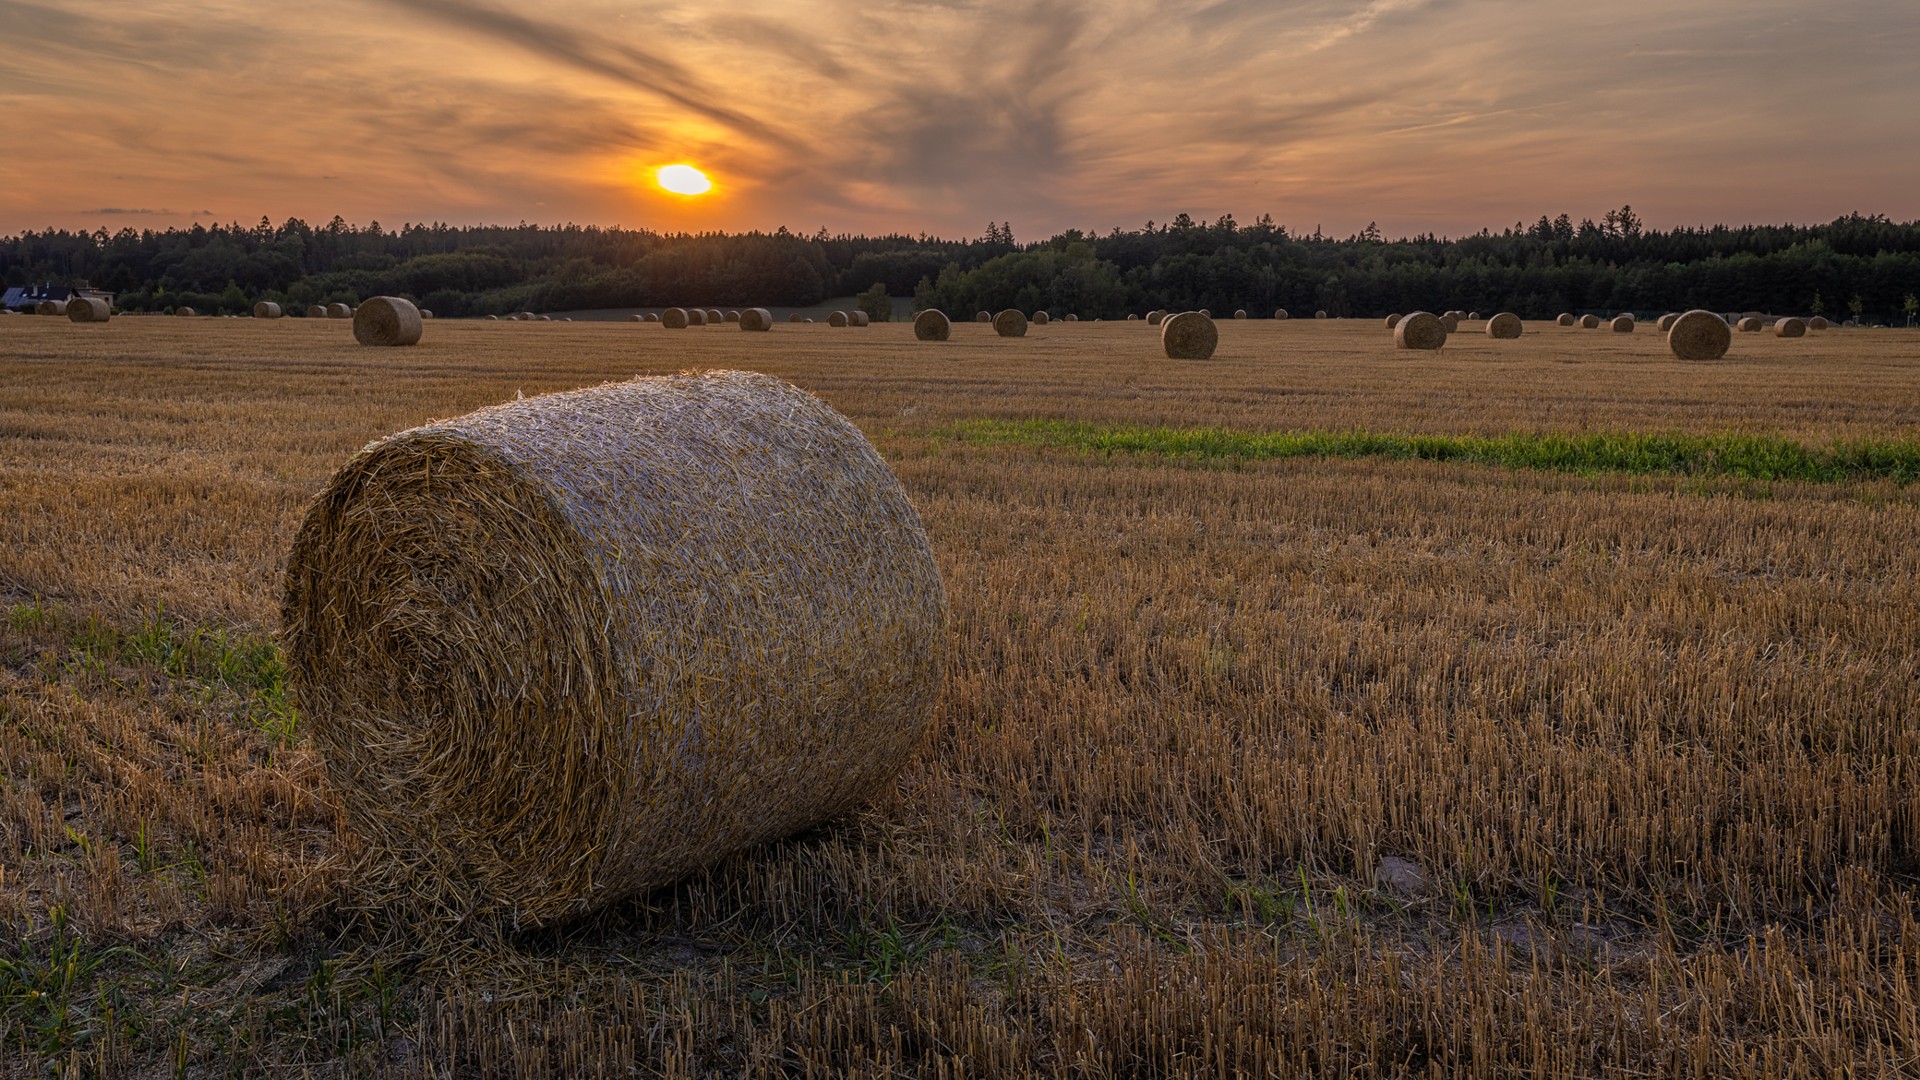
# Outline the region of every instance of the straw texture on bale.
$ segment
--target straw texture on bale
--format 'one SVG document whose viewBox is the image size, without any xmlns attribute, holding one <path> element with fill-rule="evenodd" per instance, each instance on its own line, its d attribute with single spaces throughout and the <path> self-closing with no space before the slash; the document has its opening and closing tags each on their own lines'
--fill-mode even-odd
<svg viewBox="0 0 1920 1080">
<path fill-rule="evenodd" d="M 691 313 L 686 309 L 676 307 L 666 309 L 662 316 L 663 327 L 671 329 L 686 329 L 691 323 Z"/>
<path fill-rule="evenodd" d="M 1446 333 L 1451 334 L 1457 331 L 1460 320 L 1459 316 L 1451 312 L 1438 316 Z"/>
<path fill-rule="evenodd" d="M 1390 330 L 1395 329 L 1400 321 L 1403 317 L 1401 314 L 1395 313 L 1386 317 L 1385 324 L 1386 328 Z"/>
<path fill-rule="evenodd" d="M 1576 323 L 1576 317 L 1570 313 L 1563 313 L 1556 318 L 1557 325 L 1564 327 L 1573 327 Z"/>
<path fill-rule="evenodd" d="M 306 310 L 306 317 L 311 318 L 328 318 L 328 311 L 326 307 L 322 305 L 311 305 Z"/>
<path fill-rule="evenodd" d="M 37 303 L 34 309 L 36 315 L 45 316 L 60 316 L 68 314 L 69 301 L 44 300 Z"/>
<path fill-rule="evenodd" d="M 327 306 L 327 314 L 329 318 L 344 319 L 352 317 L 353 309 L 344 303 L 334 303 Z"/>
<path fill-rule="evenodd" d="M 79 297 L 67 303 L 67 316 L 72 323 L 99 323 L 108 321 L 111 316 L 111 309 L 106 300 L 96 297 Z"/>
<path fill-rule="evenodd" d="M 948 341 L 951 333 L 950 319 L 937 309 L 928 309 L 920 312 L 914 317 L 913 328 L 916 339 L 920 341 Z"/>
<path fill-rule="evenodd" d="M 1808 329 L 1818 331 L 1825 330 L 1831 327 L 1829 321 L 1823 317 L 1816 316 L 1808 320 Z"/>
<path fill-rule="evenodd" d="M 725 323 L 739 323 L 743 317 L 744 312 L 736 310 L 727 310 L 724 316 Z"/>
<path fill-rule="evenodd" d="M 1595 315 L 1589 314 L 1581 317 L 1578 321 L 1578 325 L 1582 328 L 1587 329 L 1597 329 L 1600 324 L 1600 318 Z"/>
<path fill-rule="evenodd" d="M 849 325 L 856 327 L 866 327 L 870 325 L 871 317 L 866 311 L 857 309 L 847 312 Z"/>
<path fill-rule="evenodd" d="M 975 321 L 978 323 L 991 323 L 993 318 L 992 313 L 984 310 L 976 311 Z"/>
<path fill-rule="evenodd" d="M 1738 320 L 1737 329 L 1743 332 L 1758 332 L 1765 328 L 1762 320 L 1756 317 L 1748 316 Z"/>
<path fill-rule="evenodd" d="M 1629 315 L 1620 315 L 1611 320 L 1610 329 L 1615 333 L 1633 333 L 1636 329 L 1636 321 Z"/>
<path fill-rule="evenodd" d="M 829 325 L 835 327 L 847 327 L 850 323 L 850 318 L 847 312 L 836 310 L 829 315 L 828 320 Z"/>
<path fill-rule="evenodd" d="M 791 834 L 858 806 L 889 781 L 921 739 L 942 684 L 946 607 L 942 583 L 921 522 L 898 480 L 857 428 L 816 398 L 764 374 L 717 372 L 625 382 L 508 403 L 392 436 L 364 448 L 336 474 L 308 510 L 288 557 L 283 620 L 290 689 L 334 787 L 380 861 L 371 876 L 384 888 L 404 889 L 448 920 L 475 917 L 523 927 L 551 924 L 616 902 L 755 844 Z"/>
<path fill-rule="evenodd" d="M 1006 309 L 993 316 L 992 324 L 997 334 L 1002 337 L 1024 337 L 1028 328 L 1028 321 L 1024 314 L 1016 309 Z"/>
<path fill-rule="evenodd" d="M 403 298 L 383 296 L 369 299 L 360 304 L 354 316 L 353 329 L 356 340 L 363 346 L 386 347 L 400 347 L 416 345 L 423 335 L 423 323 L 418 308 L 410 301 Z"/>
<path fill-rule="evenodd" d="M 1413 312 L 1401 319 L 1394 331 L 1395 348 L 1421 350 L 1436 350 L 1443 346 L 1447 338 L 1448 332 L 1441 317 L 1427 312 Z"/>
<path fill-rule="evenodd" d="M 1521 338 L 1524 328 L 1522 320 L 1514 313 L 1502 312 L 1487 320 L 1485 331 L 1488 337 L 1501 340 L 1511 340 Z"/>
<path fill-rule="evenodd" d="M 1675 357 L 1682 360 L 1714 360 L 1725 356 L 1731 344 L 1732 331 L 1725 319 L 1716 313 L 1703 310 L 1692 310 L 1678 316 L 1668 330 L 1667 341 L 1670 350 Z"/>
<path fill-rule="evenodd" d="M 774 320 L 770 311 L 764 308 L 756 308 L 743 309 L 737 313 L 736 321 L 742 330 L 759 332 L 771 330 Z"/>
<path fill-rule="evenodd" d="M 181 306 L 175 308 L 174 315 L 177 317 L 196 317 L 197 313 L 195 309 L 189 306 Z M 63 302 L 62 308 L 64 312 L 65 305 Z"/>
<path fill-rule="evenodd" d="M 1035 312 L 1031 320 L 1034 325 L 1046 325 L 1050 320 L 1049 314 L 1045 310 L 1041 310 Z"/>
<path fill-rule="evenodd" d="M 280 305 L 274 302 L 262 301 L 257 303 L 253 306 L 252 313 L 254 318 L 269 319 L 279 319 L 282 315 L 282 310 Z"/>
<path fill-rule="evenodd" d="M 1284 321 L 1289 320 L 1290 316 L 1287 310 L 1283 308 L 1275 310 L 1274 317 L 1275 321 Z"/>
<path fill-rule="evenodd" d="M 1201 360 L 1212 358 L 1218 343 L 1218 330 L 1212 319 L 1203 312 L 1186 312 L 1168 316 L 1161 325 L 1162 344 L 1167 358 Z"/>
<path fill-rule="evenodd" d="M 1797 338 L 1806 336 L 1808 328 L 1806 321 L 1795 317 L 1785 317 L 1776 321 L 1773 326 L 1774 333 L 1777 337 L 1786 338 Z"/>
</svg>

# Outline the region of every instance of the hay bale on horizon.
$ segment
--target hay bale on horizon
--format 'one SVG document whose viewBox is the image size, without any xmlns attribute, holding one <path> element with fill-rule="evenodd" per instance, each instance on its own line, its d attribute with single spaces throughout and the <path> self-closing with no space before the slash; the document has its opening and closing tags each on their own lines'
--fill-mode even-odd
<svg viewBox="0 0 1920 1080">
<path fill-rule="evenodd" d="M 705 309 L 705 314 L 709 325 L 720 325 L 724 323 L 725 319 L 725 313 L 720 309 Z"/>
<path fill-rule="evenodd" d="M 354 310 L 346 304 L 337 302 L 327 305 L 327 316 L 331 319 L 344 319 L 351 318 Z"/>
<path fill-rule="evenodd" d="M 1613 333 L 1634 333 L 1637 327 L 1636 322 L 1632 316 L 1624 314 L 1611 319 L 1610 328 Z"/>
<path fill-rule="evenodd" d="M 989 324 L 993 321 L 993 314 L 984 310 L 976 311 L 975 321 L 978 323 Z"/>
<path fill-rule="evenodd" d="M 665 309 L 662 315 L 661 320 L 664 327 L 670 329 L 685 329 L 692 324 L 692 313 L 687 309 L 676 307 Z"/>
<path fill-rule="evenodd" d="M 1500 312 L 1487 321 L 1485 331 L 1488 337 L 1499 340 L 1513 340 L 1522 337 L 1524 329 L 1523 322 L 1518 315 L 1510 312 Z"/>
<path fill-rule="evenodd" d="M 643 314 L 636 313 L 630 315 L 627 321 L 635 323 L 641 323 L 645 322 L 645 318 Z"/>
<path fill-rule="evenodd" d="M 1126 321 L 1138 321 L 1141 317 L 1137 314 L 1133 313 L 1129 313 Z"/>
<path fill-rule="evenodd" d="M 833 327 L 847 327 L 850 323 L 850 318 L 848 312 L 837 310 L 828 315 L 828 324 Z"/>
<path fill-rule="evenodd" d="M 261 301 L 252 306 L 252 317 L 260 319 L 277 319 L 282 317 L 282 307 L 275 302 Z"/>
<path fill-rule="evenodd" d="M 770 331 L 774 322 L 774 318 L 768 309 L 755 307 L 742 310 L 737 313 L 737 322 L 741 330 L 759 332 Z"/>
<path fill-rule="evenodd" d="M 423 335 L 423 322 L 418 308 L 411 301 L 398 297 L 374 297 L 363 302 L 358 306 L 353 321 L 354 336 L 361 345 L 376 347 L 402 347 L 416 345 Z"/>
<path fill-rule="evenodd" d="M 499 321 L 499 317 L 495 314 L 489 314 L 484 317 L 484 321 Z"/>
<path fill-rule="evenodd" d="M 1445 332 L 1449 335 L 1457 331 L 1460 320 L 1458 316 L 1451 312 L 1438 316 Z"/>
<path fill-rule="evenodd" d="M 328 313 L 327 308 L 323 305 L 311 305 L 306 310 L 305 314 L 307 318 L 328 318 Z"/>
<path fill-rule="evenodd" d="M 1659 332 L 1664 333 L 1670 330 L 1673 323 L 1678 317 L 1678 313 L 1668 313 L 1661 316 L 1657 322 L 1656 327 Z"/>
<path fill-rule="evenodd" d="M 1391 330 L 1395 329 L 1403 317 L 1400 313 L 1394 313 L 1386 317 L 1385 325 L 1387 329 Z"/>
<path fill-rule="evenodd" d="M 916 314 L 913 323 L 913 328 L 916 340 L 923 341 L 948 341 L 951 333 L 951 322 L 944 313 L 936 309 L 926 309 Z"/>
<path fill-rule="evenodd" d="M 1327 319 L 1329 317 L 1327 312 L 1323 310 L 1318 310 L 1315 314 L 1315 318 L 1321 320 Z"/>
<path fill-rule="evenodd" d="M 686 311 L 688 325 L 692 327 L 708 325 L 707 312 L 703 309 L 693 308 Z"/>
<path fill-rule="evenodd" d="M 1759 317 L 1747 316 L 1739 319 L 1736 328 L 1743 332 L 1759 332 L 1763 330 L 1765 325 Z"/>
<path fill-rule="evenodd" d="M 282 615 L 290 691 L 333 787 L 379 861 L 370 889 L 411 893 L 430 910 L 525 929 L 572 919 L 854 809 L 885 788 L 923 739 L 943 682 L 947 609 L 942 580 L 922 523 L 900 482 L 856 427 L 818 399 L 770 376 L 733 371 L 650 378 L 516 401 L 389 436 L 356 453 L 310 505 L 288 555 Z"/>
<path fill-rule="evenodd" d="M 850 327 L 866 327 L 870 325 L 871 317 L 865 310 L 854 309 L 847 313 Z"/>
<path fill-rule="evenodd" d="M 995 331 L 1000 337 L 1024 337 L 1027 333 L 1028 321 L 1025 315 L 1017 309 L 1009 308 L 998 313 L 993 317 L 992 324 Z"/>
<path fill-rule="evenodd" d="M 1800 338 L 1805 336 L 1808 330 L 1808 326 L 1805 320 L 1795 317 L 1785 317 L 1776 321 L 1773 326 L 1773 331 L 1776 337 L 1787 338 Z"/>
<path fill-rule="evenodd" d="M 68 315 L 69 301 L 44 300 L 37 303 L 34 308 L 34 314 L 41 316 L 63 316 Z"/>
<path fill-rule="evenodd" d="M 1168 317 L 1161 323 L 1161 336 L 1164 353 L 1170 359 L 1203 360 L 1212 358 L 1218 343 L 1218 330 L 1212 319 L 1203 311 L 1177 313 Z"/>
<path fill-rule="evenodd" d="M 422 319 L 425 320 L 430 321 L 434 319 L 434 314 L 431 310 L 422 308 L 419 312 Z"/>
<path fill-rule="evenodd" d="M 1572 327 L 1576 325 L 1576 317 L 1570 313 L 1563 313 L 1556 318 L 1556 325 L 1564 327 Z"/>
<path fill-rule="evenodd" d="M 1578 321 L 1578 327 L 1585 329 L 1597 329 L 1600 325 L 1600 318 L 1595 315 L 1589 314 L 1581 317 Z"/>
<path fill-rule="evenodd" d="M 1050 315 L 1044 310 L 1040 310 L 1035 312 L 1030 321 L 1035 325 L 1047 325 L 1050 321 Z"/>
<path fill-rule="evenodd" d="M 1816 331 L 1826 330 L 1830 328 L 1830 324 L 1828 320 L 1820 316 L 1814 316 L 1808 320 L 1808 329 Z"/>
<path fill-rule="evenodd" d="M 1166 312 L 1160 309 L 1150 310 L 1147 316 L 1147 321 L 1150 326 L 1159 326 L 1167 316 Z"/>
<path fill-rule="evenodd" d="M 1470 312 L 1466 317 L 1466 321 L 1481 321 L 1481 315 L 1477 312 Z"/>
<path fill-rule="evenodd" d="M 787 320 L 789 323 L 798 324 L 803 321 L 803 316 L 798 312 L 793 312 L 788 316 Z"/>
<path fill-rule="evenodd" d="M 1716 360 L 1725 356 L 1731 345 L 1732 330 L 1722 316 L 1713 312 L 1697 309 L 1680 314 L 1668 329 L 1667 342 L 1670 350 L 1677 359 L 1692 361 Z"/>
<path fill-rule="evenodd" d="M 1071 323 L 1080 321 L 1078 314 L 1070 313 L 1064 317 L 1063 321 Z"/>
<path fill-rule="evenodd" d="M 111 309 L 106 300 L 96 297 L 77 297 L 66 304 L 66 315 L 72 323 L 104 323 L 111 319 Z"/>
<path fill-rule="evenodd" d="M 1426 312 L 1413 312 L 1401 319 L 1394 330 L 1393 337 L 1396 349 L 1437 350 L 1443 346 L 1449 334 L 1442 317 Z"/>
<path fill-rule="evenodd" d="M 744 312 L 740 310 L 727 310 L 723 316 L 726 323 L 732 324 L 739 323 L 744 316 Z"/>
<path fill-rule="evenodd" d="M 1277 321 L 1286 321 L 1291 317 L 1285 308 L 1280 308 L 1275 311 L 1273 318 Z"/>
<path fill-rule="evenodd" d="M 174 313 L 175 317 L 196 317 L 197 313 L 195 309 L 189 306 L 180 306 L 175 308 Z M 65 306 L 63 303 L 63 312 Z"/>
<path fill-rule="evenodd" d="M 1237 320 L 1244 320 L 1248 318 L 1248 312 L 1244 309 L 1237 309 L 1234 313 L 1233 318 Z"/>
</svg>

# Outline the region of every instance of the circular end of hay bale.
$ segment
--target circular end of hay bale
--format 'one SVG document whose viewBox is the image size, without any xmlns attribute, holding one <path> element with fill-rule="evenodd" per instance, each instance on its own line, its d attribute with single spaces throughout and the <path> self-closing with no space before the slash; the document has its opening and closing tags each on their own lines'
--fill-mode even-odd
<svg viewBox="0 0 1920 1080">
<path fill-rule="evenodd" d="M 1739 319 L 1736 328 L 1743 332 L 1759 332 L 1764 329 L 1764 322 L 1757 317 L 1747 316 Z"/>
<path fill-rule="evenodd" d="M 1140 317 L 1138 314 L 1130 313 L 1127 317 L 1127 321 L 1139 321 Z"/>
<path fill-rule="evenodd" d="M 102 323 L 110 320 L 111 314 L 110 305 L 103 299 L 95 297 L 82 297 L 68 301 L 66 314 L 72 323 Z"/>
<path fill-rule="evenodd" d="M 770 331 L 774 321 L 771 312 L 764 308 L 749 308 L 736 313 L 736 321 L 743 331 L 765 332 Z"/>
<path fill-rule="evenodd" d="M 276 319 L 282 317 L 282 309 L 278 303 L 264 301 L 255 303 L 252 309 L 253 318 L 268 319 Z"/>
<path fill-rule="evenodd" d="M 1585 329 L 1597 329 L 1600 325 L 1600 320 L 1598 316 L 1589 314 L 1579 318 L 1578 323 L 1579 327 Z"/>
<path fill-rule="evenodd" d="M 334 319 L 344 319 L 351 318 L 354 310 L 344 303 L 334 303 L 327 305 L 327 317 Z"/>
<path fill-rule="evenodd" d="M 1441 317 L 1425 312 L 1413 312 L 1401 319 L 1394 331 L 1395 348 L 1419 350 L 1437 350 L 1443 346 L 1449 334 Z"/>
<path fill-rule="evenodd" d="M 1732 340 L 1732 330 L 1721 315 L 1703 310 L 1693 310 L 1677 316 L 1667 332 L 1667 342 L 1670 350 L 1677 359 L 1692 361 L 1716 360 L 1725 356 Z"/>
<path fill-rule="evenodd" d="M 175 308 L 174 313 L 175 317 L 196 317 L 197 313 L 195 309 L 189 306 L 180 306 Z"/>
<path fill-rule="evenodd" d="M 1819 331 L 1829 329 L 1830 325 L 1829 321 L 1823 317 L 1816 316 L 1807 320 L 1808 330 Z"/>
<path fill-rule="evenodd" d="M 661 315 L 657 313 L 647 313 L 644 320 L 650 323 L 660 323 L 662 319 Z"/>
<path fill-rule="evenodd" d="M 1328 318 L 1328 313 L 1323 310 L 1315 312 L 1315 318 L 1323 320 Z"/>
<path fill-rule="evenodd" d="M 1664 333 L 1670 330 L 1673 322 L 1678 318 L 1678 313 L 1668 313 L 1661 316 L 1656 323 L 1656 327 L 1659 332 Z"/>
<path fill-rule="evenodd" d="M 1289 319 L 1290 315 L 1286 309 L 1282 308 L 1276 310 L 1273 317 L 1276 321 L 1285 321 Z"/>
<path fill-rule="evenodd" d="M 1386 317 L 1385 323 L 1385 327 L 1390 330 L 1395 329 L 1403 317 L 1401 314 L 1395 313 Z"/>
<path fill-rule="evenodd" d="M 305 314 L 306 318 L 324 318 L 328 317 L 328 312 L 326 307 L 322 305 L 312 305 L 307 308 Z"/>
<path fill-rule="evenodd" d="M 951 322 L 944 313 L 936 309 L 928 309 L 920 312 L 914 317 L 913 328 L 916 339 L 920 341 L 949 341 L 951 330 Z"/>
<path fill-rule="evenodd" d="M 1199 309 L 1199 313 L 1211 320 L 1212 316 L 1210 309 L 1204 308 Z"/>
<path fill-rule="evenodd" d="M 707 319 L 709 325 L 721 325 L 724 321 L 724 312 L 719 309 L 706 309 L 705 312 Z"/>
<path fill-rule="evenodd" d="M 310 506 L 288 556 L 282 620 L 290 691 L 342 803 L 397 880 L 451 909 L 525 928 L 575 917 L 850 810 L 885 786 L 921 742 L 943 682 L 946 609 L 943 585 L 921 522 L 899 481 L 855 426 L 816 398 L 764 374 L 717 372 L 627 382 L 512 402 L 391 436 L 359 452 Z"/>
<path fill-rule="evenodd" d="M 1031 319 L 1032 324 L 1037 325 L 1045 325 L 1049 323 L 1050 317 L 1048 313 L 1044 310 L 1040 310 L 1035 312 Z"/>
<path fill-rule="evenodd" d="M 1458 316 L 1450 312 L 1438 317 L 1446 334 L 1451 334 L 1457 331 L 1460 320 Z"/>
<path fill-rule="evenodd" d="M 1171 314 L 1161 323 L 1161 337 L 1165 355 L 1171 359 L 1205 360 L 1211 358 L 1218 345 L 1218 330 L 1212 319 L 1202 311 Z"/>
<path fill-rule="evenodd" d="M 797 312 L 793 312 L 786 318 L 789 323 L 797 324 L 803 322 L 803 316 Z"/>
<path fill-rule="evenodd" d="M 991 323 L 993 318 L 992 314 L 986 310 L 976 311 L 975 321 L 978 323 Z"/>
<path fill-rule="evenodd" d="M 1524 328 L 1522 320 L 1515 313 L 1501 312 L 1486 322 L 1486 334 L 1491 338 L 1502 340 L 1511 340 L 1521 338 Z"/>
<path fill-rule="evenodd" d="M 1795 317 L 1785 317 L 1776 321 L 1773 327 L 1774 336 L 1785 338 L 1797 338 L 1804 337 L 1809 329 L 1806 321 Z"/>
<path fill-rule="evenodd" d="M 1635 332 L 1637 324 L 1631 315 L 1620 315 L 1611 320 L 1609 325 L 1612 332 L 1630 334 Z"/>
<path fill-rule="evenodd" d="M 1028 321 L 1025 314 L 1016 309 L 1006 309 L 994 315 L 992 324 L 997 334 L 1002 337 L 1024 337 L 1028 328 Z"/>
<path fill-rule="evenodd" d="M 871 319 L 870 315 L 864 310 L 854 310 L 848 312 L 849 325 L 855 327 L 866 327 L 870 325 Z"/>
<path fill-rule="evenodd" d="M 661 320 L 664 327 L 670 329 L 684 329 L 691 325 L 691 313 L 686 309 L 675 307 L 667 309 L 662 313 Z"/>
<path fill-rule="evenodd" d="M 849 314 L 845 311 L 836 310 L 829 315 L 828 320 L 828 324 L 833 327 L 845 327 L 849 326 L 851 321 Z"/>
<path fill-rule="evenodd" d="M 1162 324 L 1167 316 L 1167 313 L 1163 310 L 1156 309 L 1148 313 L 1147 318 L 1148 324 L 1152 326 L 1158 326 Z"/>
<path fill-rule="evenodd" d="M 739 323 L 743 316 L 743 312 L 738 310 L 727 310 L 723 317 L 725 322 L 729 324 Z"/>
<path fill-rule="evenodd" d="M 384 347 L 402 347 L 416 345 L 423 335 L 423 324 L 419 310 L 412 302 L 400 297 L 374 297 L 360 304 L 354 316 L 353 329 L 356 340 L 363 346 Z"/>
<path fill-rule="evenodd" d="M 1237 320 L 1244 320 L 1248 318 L 1248 312 L 1244 309 L 1236 309 L 1232 317 Z"/>
<path fill-rule="evenodd" d="M 1556 325 L 1564 327 L 1572 327 L 1576 325 L 1576 317 L 1570 313 L 1563 313 L 1556 318 Z"/>
</svg>

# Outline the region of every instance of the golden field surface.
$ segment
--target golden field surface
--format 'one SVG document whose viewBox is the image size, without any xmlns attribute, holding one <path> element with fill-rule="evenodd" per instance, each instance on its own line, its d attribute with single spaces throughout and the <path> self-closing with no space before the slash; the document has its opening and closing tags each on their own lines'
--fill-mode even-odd
<svg viewBox="0 0 1920 1080">
<path fill-rule="evenodd" d="M 1649 325 L 1628 336 L 1534 324 L 1509 343 L 1462 331 L 1439 354 L 1398 353 L 1377 321 L 1223 322 L 1214 360 L 1168 362 L 1144 323 L 1051 323 L 1013 341 L 961 322 L 948 343 L 916 343 L 908 326 L 666 329 L 638 324 L 433 322 L 416 349 L 359 349 L 345 321 L 120 318 L 96 327 L 30 317 L 0 324 L 0 1076 L 1212 1076 L 1216 1075 L 1899 1076 L 1920 1067 L 1920 486 L 1888 475 L 1821 483 L 1651 471 L 1553 471 L 1383 457 L 1252 460 L 1074 449 L 1021 438 L 1018 422 L 970 438 L 979 420 L 1250 432 L 1760 434 L 1818 447 L 1920 436 L 1920 332 L 1836 330 L 1794 341 L 1741 333 L 1723 362 L 1678 363 Z M 769 372 L 814 392 L 859 424 L 900 475 L 925 520 L 952 603 L 946 692 L 921 753 L 866 810 L 559 931 L 452 939 L 423 933 L 361 890 L 366 855 L 287 702 L 274 640 L 283 560 L 307 501 L 354 450 L 375 437 L 505 399 L 647 374 L 729 366 Z"/>
</svg>

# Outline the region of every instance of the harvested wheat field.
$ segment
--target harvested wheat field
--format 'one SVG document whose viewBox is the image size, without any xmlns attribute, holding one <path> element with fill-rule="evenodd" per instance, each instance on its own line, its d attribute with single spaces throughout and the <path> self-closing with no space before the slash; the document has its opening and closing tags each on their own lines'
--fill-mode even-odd
<svg viewBox="0 0 1920 1080">
<path fill-rule="evenodd" d="M 898 322 L 852 336 L 783 322 L 762 333 L 676 333 L 657 324 L 434 321 L 414 348 L 361 349 L 343 321 L 118 319 L 96 326 L 12 318 L 0 332 L 0 1075 L 630 1076 L 1911 1075 L 1920 1049 L 1920 425 L 1920 332 L 1836 330 L 1802 338 L 1738 334 L 1723 360 L 1677 361 L 1659 334 L 1460 335 L 1413 358 L 1372 320 L 1224 320 L 1209 362 L 1169 363 L 1151 320 L 1031 326 L 1020 339 L 965 321 L 935 350 Z M 519 398 L 690 369 L 763 371 L 814 393 L 857 425 L 896 473 L 924 523 L 948 600 L 942 695 L 925 738 L 865 805 L 798 836 L 751 848 L 595 915 L 542 931 L 421 921 L 349 814 L 287 689 L 280 616 L 287 555 L 313 496 L 370 440 Z"/>
</svg>

